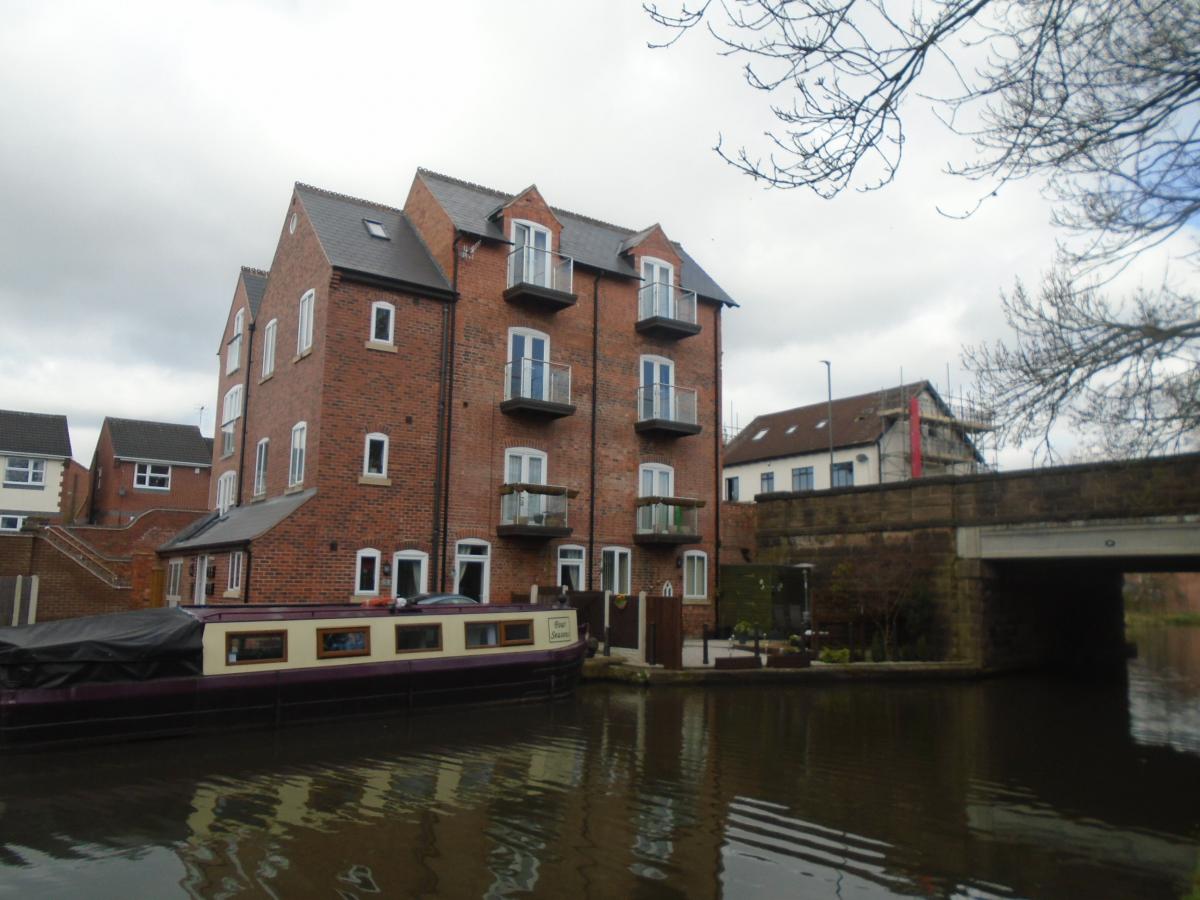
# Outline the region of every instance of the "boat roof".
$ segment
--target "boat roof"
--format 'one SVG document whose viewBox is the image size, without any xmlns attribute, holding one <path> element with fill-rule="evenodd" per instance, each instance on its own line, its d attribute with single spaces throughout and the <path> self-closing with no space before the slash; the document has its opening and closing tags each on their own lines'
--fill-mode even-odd
<svg viewBox="0 0 1200 900">
<path fill-rule="evenodd" d="M 203 623 L 306 620 L 336 618 L 361 618 L 394 617 L 398 619 L 426 615 L 450 615 L 473 614 L 495 615 L 515 612 L 554 611 L 555 607 L 526 604 L 505 604 L 443 605 L 397 608 L 393 606 L 365 607 L 358 604 L 297 604 L 217 606 L 184 606 L 178 607 Z"/>
</svg>

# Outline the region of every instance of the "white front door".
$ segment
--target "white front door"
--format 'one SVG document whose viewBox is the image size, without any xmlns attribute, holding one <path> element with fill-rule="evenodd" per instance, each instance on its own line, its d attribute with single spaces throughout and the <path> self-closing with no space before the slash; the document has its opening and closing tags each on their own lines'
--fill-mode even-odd
<svg viewBox="0 0 1200 900">
<path fill-rule="evenodd" d="M 460 541 L 456 546 L 455 585 L 453 591 L 473 598 L 482 603 L 489 603 L 490 557 L 490 546 L 481 540 Z"/>
<path fill-rule="evenodd" d="M 659 260 L 645 259 L 642 265 L 642 275 L 644 282 L 644 290 L 647 286 L 652 299 L 651 315 L 676 318 L 674 307 L 673 274 L 673 267 Z"/>
<path fill-rule="evenodd" d="M 527 448 L 514 448 L 506 451 L 506 483 L 513 484 L 546 485 L 546 454 Z M 514 498 L 515 508 L 510 511 L 511 521 L 515 524 L 540 524 L 544 506 L 544 495 L 525 492 L 508 495 Z"/>
<path fill-rule="evenodd" d="M 509 396 L 541 400 L 549 399 L 547 395 L 548 382 L 547 363 L 549 359 L 549 338 L 543 333 L 522 329 L 511 329 L 509 345 L 510 375 Z"/>
<path fill-rule="evenodd" d="M 673 470 L 670 466 L 655 464 L 645 464 L 640 470 L 639 497 L 674 497 Z M 639 508 L 639 531 L 665 531 L 668 523 L 669 508 L 661 503 L 653 506 L 644 506 Z"/>
<path fill-rule="evenodd" d="M 642 356 L 641 361 L 641 374 L 642 400 L 641 419 L 673 419 L 674 381 L 674 365 L 672 361 L 661 357 L 651 356 Z"/>
<path fill-rule="evenodd" d="M 549 271 L 550 232 L 531 223 L 515 222 L 513 232 L 513 240 L 518 248 L 523 248 L 523 252 L 517 254 L 520 261 L 520 272 L 517 280 L 530 284 L 546 287 L 550 286 Z"/>
</svg>

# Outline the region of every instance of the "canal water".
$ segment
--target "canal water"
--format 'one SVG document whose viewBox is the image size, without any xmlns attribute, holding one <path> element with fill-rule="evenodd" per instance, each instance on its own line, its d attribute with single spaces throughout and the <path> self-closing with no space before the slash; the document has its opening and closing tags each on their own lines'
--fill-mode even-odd
<svg viewBox="0 0 1200 900">
<path fill-rule="evenodd" d="M 460 711 L 296 729 L 0 757 L 0 897 L 316 897 L 791 898 L 977 897 L 1176 898 L 1192 896 L 1200 862 L 1200 629 L 1160 628 L 1134 635 L 1142 651 L 1125 678 L 1100 683 L 1039 678 L 929 685 L 835 685 L 717 689 L 585 686 L 574 700 L 552 706 Z"/>
</svg>

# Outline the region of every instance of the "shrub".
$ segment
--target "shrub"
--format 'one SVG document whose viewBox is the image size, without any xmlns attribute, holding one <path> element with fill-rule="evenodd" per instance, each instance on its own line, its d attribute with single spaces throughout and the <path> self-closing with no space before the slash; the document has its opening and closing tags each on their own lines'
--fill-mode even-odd
<svg viewBox="0 0 1200 900">
<path fill-rule="evenodd" d="M 850 662 L 850 650 L 847 648 L 837 648 L 823 647 L 820 651 L 818 659 L 823 663 L 842 664 L 846 664 Z"/>
</svg>

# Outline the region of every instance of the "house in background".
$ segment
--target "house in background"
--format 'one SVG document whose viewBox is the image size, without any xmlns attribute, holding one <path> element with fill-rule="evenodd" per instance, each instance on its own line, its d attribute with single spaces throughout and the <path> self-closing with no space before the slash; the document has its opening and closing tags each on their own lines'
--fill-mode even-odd
<svg viewBox="0 0 1200 900">
<path fill-rule="evenodd" d="M 19 531 L 27 518 L 33 517 L 57 522 L 70 521 L 87 492 L 87 470 L 71 459 L 71 444 L 66 416 L 6 410 L 0 410 L 0 470 L 4 474 L 0 486 L 0 531 Z"/>
<path fill-rule="evenodd" d="M 720 481 L 720 312 L 733 301 L 658 224 L 638 232 L 549 206 L 535 186 L 513 195 L 418 169 L 403 210 L 297 184 L 285 213 L 273 262 L 256 307 L 246 271 L 240 276 L 223 334 L 218 401 L 220 427 L 213 453 L 212 515 L 163 547 L 168 599 L 240 602 L 344 602 L 430 590 L 460 591 L 486 602 L 507 602 L 536 584 L 682 595 L 687 629 L 712 620 Z"/>
<path fill-rule="evenodd" d="M 197 426 L 106 417 L 103 422 L 92 462 L 92 488 L 89 521 L 95 525 L 118 526 L 127 524 L 139 515 L 152 509 L 207 511 L 213 441 L 202 436 Z"/>
<path fill-rule="evenodd" d="M 757 417 L 724 448 L 724 500 L 751 502 L 758 493 L 812 491 L 900 481 L 918 477 L 970 474 L 985 469 L 985 461 L 975 439 L 992 431 L 990 417 L 976 410 L 956 409 L 943 400 L 927 380 L 898 387 L 835 400 L 824 402 Z M 830 436 L 834 445 L 830 467 Z"/>
</svg>

